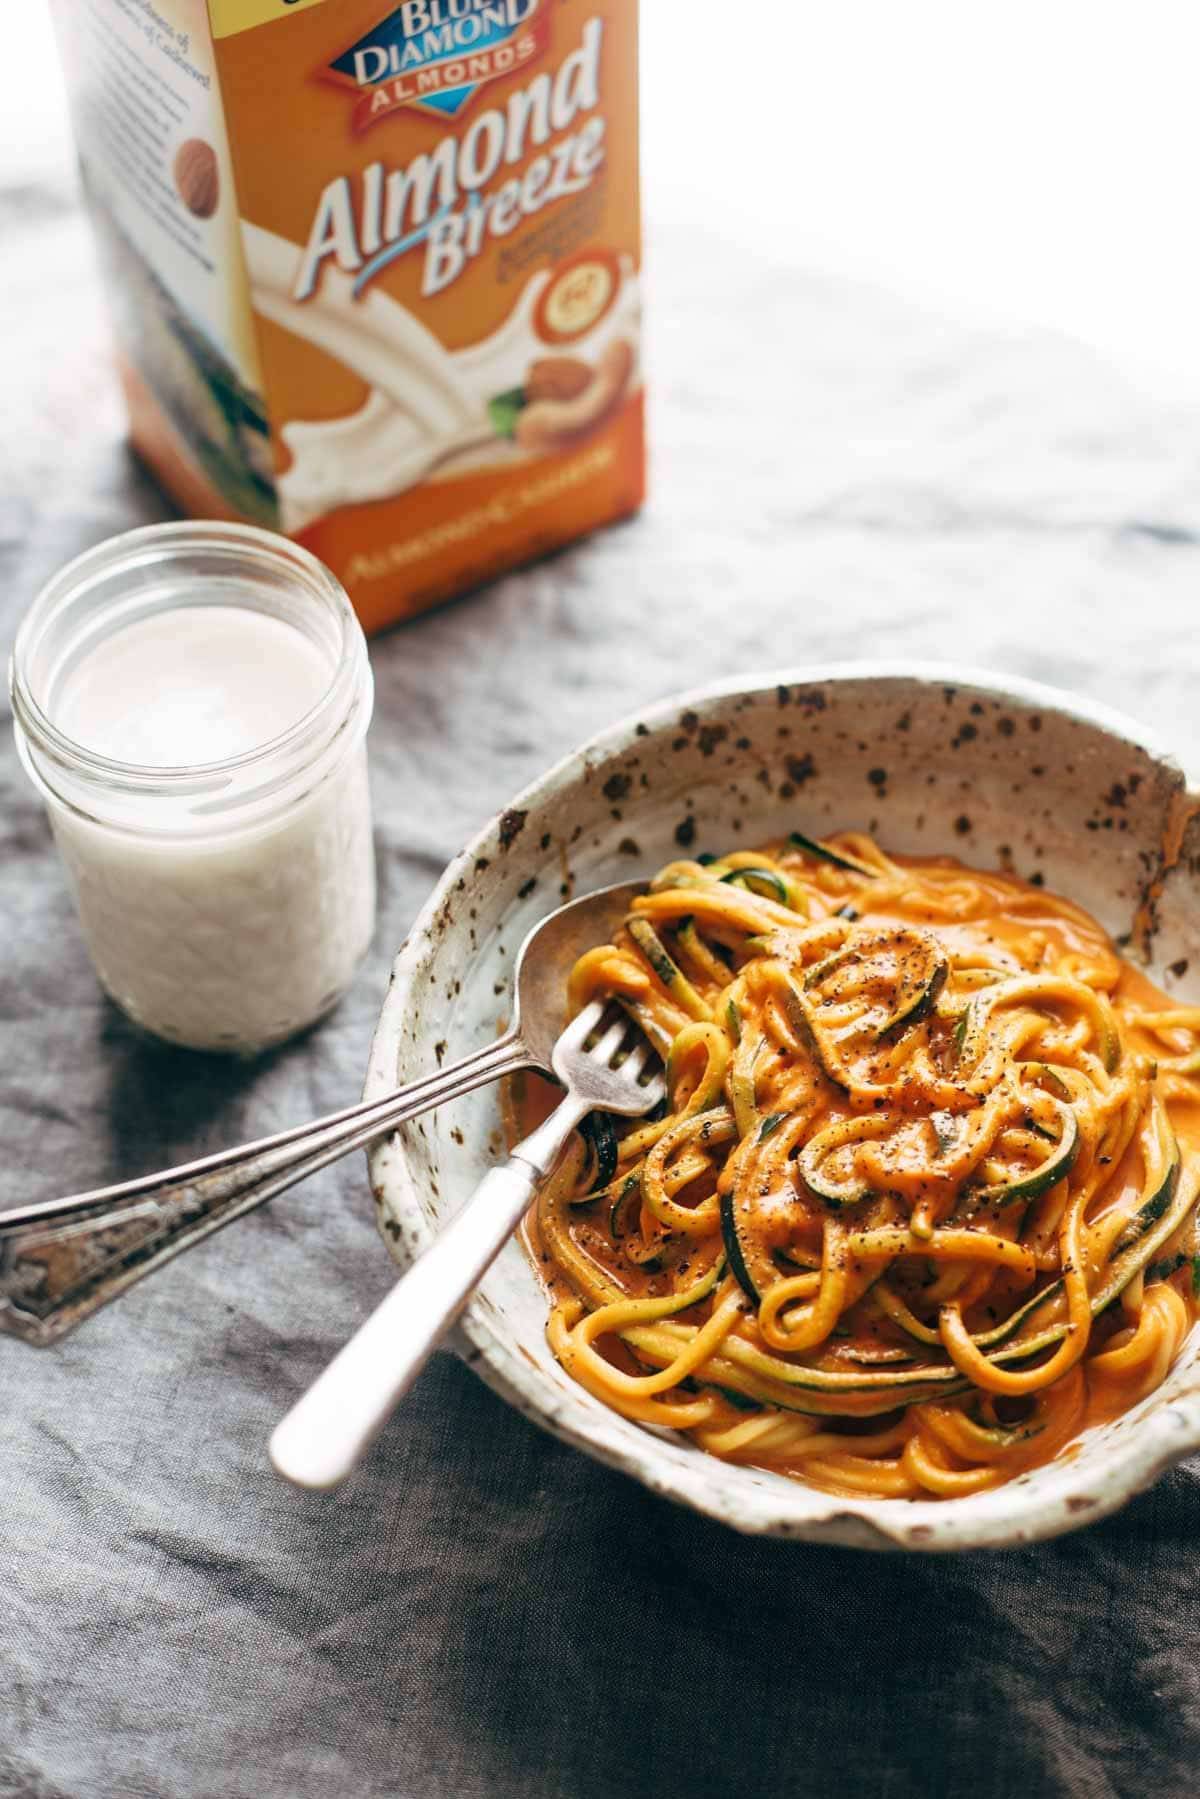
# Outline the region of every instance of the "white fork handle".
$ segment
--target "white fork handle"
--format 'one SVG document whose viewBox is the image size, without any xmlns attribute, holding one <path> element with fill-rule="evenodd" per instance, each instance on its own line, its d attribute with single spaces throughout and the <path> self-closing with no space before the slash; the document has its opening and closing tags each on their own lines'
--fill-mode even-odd
<svg viewBox="0 0 1200 1799">
<path fill-rule="evenodd" d="M 538 1185 L 587 1108 L 568 1098 L 514 1153 L 506 1165 L 490 1170 L 454 1219 L 410 1269 L 281 1422 L 270 1438 L 269 1453 L 277 1471 L 298 1486 L 322 1490 L 336 1485 L 352 1471 L 466 1305 L 473 1290 L 523 1217 Z"/>
</svg>

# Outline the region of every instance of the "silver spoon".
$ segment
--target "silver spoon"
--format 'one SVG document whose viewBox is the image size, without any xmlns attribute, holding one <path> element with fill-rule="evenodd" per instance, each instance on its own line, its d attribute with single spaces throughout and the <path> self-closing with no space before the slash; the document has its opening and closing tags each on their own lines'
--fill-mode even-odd
<svg viewBox="0 0 1200 1799">
<path fill-rule="evenodd" d="M 469 1300 L 473 1290 L 524 1216 L 539 1184 L 556 1162 L 572 1130 L 594 1109 L 630 1116 L 650 1111 L 666 1091 L 662 1073 L 645 1073 L 649 1047 L 623 1016 L 601 1032 L 604 1007 L 595 1001 L 566 1028 L 553 1049 L 552 1068 L 567 1094 L 551 1115 L 513 1150 L 507 1163 L 489 1171 L 463 1207 L 277 1427 L 270 1440 L 270 1454 L 277 1471 L 299 1486 L 322 1489 L 335 1485 L 351 1472 Z"/>
<path fill-rule="evenodd" d="M 436 1105 L 524 1067 L 550 1071 L 555 1044 L 564 1017 L 566 981 L 573 963 L 584 950 L 609 940 L 644 884 L 631 881 L 587 895 L 550 914 L 527 935 L 515 964 L 513 1022 L 501 1038 L 428 1077 L 377 1101 L 357 1105 L 308 1124 L 156 1174 L 60 1199 L 0 1212 L 0 1330 L 38 1346 L 50 1345 L 153 1269 L 303 1179 Z"/>
</svg>

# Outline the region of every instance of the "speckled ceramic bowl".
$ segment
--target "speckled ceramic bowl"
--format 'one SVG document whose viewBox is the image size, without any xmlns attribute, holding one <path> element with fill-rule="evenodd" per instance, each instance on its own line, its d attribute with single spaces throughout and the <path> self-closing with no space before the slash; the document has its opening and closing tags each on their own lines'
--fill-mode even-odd
<svg viewBox="0 0 1200 1799">
<path fill-rule="evenodd" d="M 1200 825 L 1189 824 L 1184 777 L 1166 749 L 1132 721 L 1067 694 L 1010 679 L 930 667 L 847 665 L 709 687 L 653 708 L 597 737 L 522 793 L 447 869 L 398 956 L 374 1043 L 366 1091 L 369 1098 L 495 1036 L 507 1010 L 512 956 L 530 925 L 568 894 L 651 871 L 682 851 L 756 843 L 796 825 L 811 834 L 864 826 L 897 852 L 951 852 L 980 867 L 1007 867 L 1080 900 L 1119 938 L 1131 933 L 1167 991 L 1200 995 Z M 745 1531 L 872 1548 L 944 1550 L 1011 1545 L 1053 1535 L 1109 1513 L 1200 1444 L 1200 1347 L 1195 1336 L 1163 1388 L 1118 1421 L 1088 1433 L 1075 1453 L 998 1489 L 946 1503 L 834 1498 L 774 1474 L 722 1464 L 682 1440 L 622 1420 L 567 1379 L 545 1344 L 546 1300 L 515 1241 L 490 1271 L 463 1320 L 456 1347 L 493 1388 L 540 1425 L 661 1493 Z M 386 1244 L 402 1265 L 426 1245 L 502 1150 L 496 1094 L 486 1090 L 402 1129 L 370 1156 L 371 1179 Z"/>
</svg>

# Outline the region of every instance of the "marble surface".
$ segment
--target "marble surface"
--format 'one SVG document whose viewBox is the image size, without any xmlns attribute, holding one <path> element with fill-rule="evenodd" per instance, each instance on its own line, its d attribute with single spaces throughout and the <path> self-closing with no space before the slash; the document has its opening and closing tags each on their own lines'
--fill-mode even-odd
<svg viewBox="0 0 1200 1799">
<path fill-rule="evenodd" d="M 317 1178 L 160 1273 L 52 1352 L 0 1340 L 0 1496 L 5 1522 L 0 1614 L 0 1796 L 280 1795 L 597 1796 L 650 1793 L 1111 1794 L 1189 1789 L 1200 1742 L 1195 1546 L 1200 1470 L 1185 1466 L 1107 1525 L 1034 1551 L 905 1563 L 734 1538 L 539 1435 L 445 1356 L 432 1366 L 352 1486 L 332 1497 L 298 1495 L 270 1475 L 263 1447 L 274 1421 L 389 1284 L 359 1159 Z M 351 997 L 319 1031 L 248 1068 L 144 1044 L 96 991 L 37 801 L 0 731 L 0 1206 L 114 1179 L 274 1129 L 355 1098 L 392 952 L 447 857 L 511 793 L 580 738 L 643 702 L 720 674 L 853 656 L 944 657 L 1066 684 L 1143 716 L 1200 767 L 1195 695 L 1200 664 L 1200 415 L 1149 397 L 1090 353 L 1056 337 L 974 331 L 866 289 L 731 255 L 702 235 L 661 233 L 648 246 L 652 496 L 641 517 L 374 641 L 377 711 L 372 741 L 381 926 Z M 58 194 L 0 192 L 5 428 L 0 444 L 0 644 L 4 651 L 37 584 L 72 553 L 168 508 L 124 447 L 99 288 L 83 221 Z"/>
</svg>

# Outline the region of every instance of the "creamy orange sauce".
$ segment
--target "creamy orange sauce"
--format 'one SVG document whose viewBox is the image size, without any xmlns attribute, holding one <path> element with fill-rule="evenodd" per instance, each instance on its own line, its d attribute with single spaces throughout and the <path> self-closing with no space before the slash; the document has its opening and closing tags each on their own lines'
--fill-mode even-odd
<svg viewBox="0 0 1200 1799">
<path fill-rule="evenodd" d="M 654 882 L 614 944 L 584 956 L 571 980 L 571 1009 L 607 995 L 634 1015 L 666 1060 L 667 1114 L 576 1141 L 525 1225 L 524 1242 L 551 1299 L 550 1342 L 575 1378 L 631 1419 L 687 1430 L 702 1447 L 843 1493 L 948 1498 L 992 1485 L 1064 1452 L 1085 1427 L 1123 1412 L 1163 1380 L 1196 1316 L 1200 1255 L 1193 1212 L 1200 1155 L 1200 1012 L 1178 1006 L 1120 956 L 1098 923 L 1069 901 L 1000 873 L 978 873 L 950 860 L 891 858 L 864 837 L 845 833 L 824 846 L 778 843 L 711 864 L 674 863 Z M 508 1096 L 512 1134 L 530 1129 L 555 1101 L 553 1085 L 525 1075 Z"/>
</svg>

